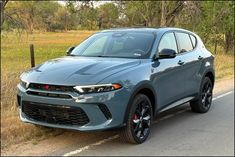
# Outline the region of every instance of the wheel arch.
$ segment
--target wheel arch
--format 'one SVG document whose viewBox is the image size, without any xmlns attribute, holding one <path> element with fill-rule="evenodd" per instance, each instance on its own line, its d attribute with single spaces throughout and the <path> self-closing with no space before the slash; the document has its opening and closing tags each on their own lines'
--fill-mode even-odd
<svg viewBox="0 0 235 157">
<path fill-rule="evenodd" d="M 214 88 L 215 77 L 215 73 L 213 69 L 209 69 L 205 71 L 203 76 L 202 79 L 202 80 L 206 77 L 207 77 L 212 81 L 212 85 Z"/>
<path fill-rule="evenodd" d="M 209 77 L 211 79 L 212 83 L 212 89 L 214 87 L 215 77 L 215 73 L 213 68 L 209 68 L 204 71 L 204 72 L 201 76 L 201 78 L 198 91 L 197 96 L 196 95 L 195 99 L 198 99 L 200 92 L 200 91 L 202 87 L 201 86 L 203 81 L 205 77 Z"/>
<path fill-rule="evenodd" d="M 137 85 L 136 86 L 132 91 L 133 91 L 130 98 L 128 102 L 128 104 L 126 108 L 125 113 L 123 124 L 125 124 L 127 120 L 128 116 L 128 114 L 130 110 L 132 103 L 132 102 L 136 95 L 142 93 L 140 94 L 145 94 L 150 100 L 152 105 L 153 111 L 153 116 L 157 115 L 156 114 L 157 105 L 156 105 L 157 100 L 156 93 L 153 86 L 147 81 L 144 81 L 142 82 Z"/>
</svg>

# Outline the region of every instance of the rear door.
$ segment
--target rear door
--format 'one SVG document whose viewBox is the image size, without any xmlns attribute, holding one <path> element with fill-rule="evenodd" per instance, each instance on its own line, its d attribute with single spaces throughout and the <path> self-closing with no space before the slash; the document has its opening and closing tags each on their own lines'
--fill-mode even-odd
<svg viewBox="0 0 235 157">
<path fill-rule="evenodd" d="M 175 32 L 177 39 L 177 40 L 179 47 L 179 53 L 178 55 L 182 57 L 184 62 L 183 66 L 182 67 L 184 78 L 185 90 L 184 88 L 185 94 L 184 92 L 184 97 L 193 96 L 197 93 L 199 88 L 200 82 L 200 75 L 199 71 L 201 67 L 201 60 L 202 58 L 200 54 L 201 52 L 196 49 L 197 43 L 196 37 L 194 35 L 184 32 Z"/>
</svg>

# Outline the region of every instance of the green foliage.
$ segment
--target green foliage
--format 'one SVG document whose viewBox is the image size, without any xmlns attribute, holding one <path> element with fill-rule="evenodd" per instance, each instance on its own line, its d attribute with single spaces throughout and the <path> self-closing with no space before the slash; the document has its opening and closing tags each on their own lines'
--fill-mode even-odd
<svg viewBox="0 0 235 157">
<path fill-rule="evenodd" d="M 204 42 L 210 44 L 214 44 L 215 48 L 213 49 L 216 50 L 216 46 L 219 44 L 223 46 L 226 52 L 230 51 L 234 51 L 234 1 L 206 1 L 202 3 L 201 4 L 202 11 L 201 18 L 201 22 L 197 30 L 204 40 Z"/>
<path fill-rule="evenodd" d="M 89 30 L 104 29 L 118 27 L 131 27 L 135 26 L 148 27 L 155 27 L 164 26 L 179 27 L 191 30 L 198 33 L 202 38 L 206 45 L 214 45 L 212 50 L 216 53 L 218 46 L 223 47 L 225 52 L 234 51 L 234 1 L 123 1 L 105 2 L 89 1 L 67 1 L 64 5 L 51 1 L 11 1 L 6 5 L 5 14 L 5 22 L 2 29 L 6 30 L 23 29 L 30 33 L 36 30 L 45 31 L 63 31 L 80 29 Z M 100 3 L 100 5 L 94 5 Z"/>
<path fill-rule="evenodd" d="M 52 28 L 55 22 L 56 24 L 55 12 L 61 7 L 57 2 L 47 1 L 31 1 L 23 2 L 17 1 L 13 1 L 8 3 L 5 11 L 6 18 L 5 21 L 6 25 L 3 26 L 3 29 L 11 29 L 20 28 L 25 29 L 30 33 L 31 33 L 35 30 L 44 30 L 51 31 L 51 26 Z"/>
<path fill-rule="evenodd" d="M 159 25 L 159 16 L 160 2 L 158 1 L 129 1 L 124 4 L 124 9 L 125 7 L 124 13 L 126 16 L 126 22 L 131 26 L 147 26 L 151 27 Z"/>
<path fill-rule="evenodd" d="M 77 11 L 79 15 L 79 19 L 80 19 L 79 23 L 81 27 L 81 28 L 90 30 L 95 29 L 97 29 L 97 11 L 93 6 L 93 4 L 88 1 L 83 1 L 79 7 L 78 11 Z"/>
<path fill-rule="evenodd" d="M 99 24 L 97 25 L 99 25 L 99 29 L 114 27 L 115 27 L 116 23 L 117 20 L 119 15 L 118 10 L 118 8 L 112 3 L 106 3 L 102 5 L 97 9 L 98 13 Z"/>
</svg>

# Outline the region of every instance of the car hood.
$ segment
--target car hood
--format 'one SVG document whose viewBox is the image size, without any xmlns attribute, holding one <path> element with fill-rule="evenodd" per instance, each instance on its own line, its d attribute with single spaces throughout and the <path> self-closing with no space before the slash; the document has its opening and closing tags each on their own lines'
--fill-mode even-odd
<svg viewBox="0 0 235 157">
<path fill-rule="evenodd" d="M 21 79 L 33 83 L 31 82 L 37 83 L 56 84 L 61 85 L 59 84 L 68 85 L 83 85 L 96 84 L 105 78 L 111 75 L 129 68 L 136 66 L 140 64 L 140 60 L 136 59 L 116 58 L 91 57 L 84 57 L 66 56 L 68 57 L 59 58 L 47 61 L 44 63 L 26 72 L 21 75 Z"/>
</svg>

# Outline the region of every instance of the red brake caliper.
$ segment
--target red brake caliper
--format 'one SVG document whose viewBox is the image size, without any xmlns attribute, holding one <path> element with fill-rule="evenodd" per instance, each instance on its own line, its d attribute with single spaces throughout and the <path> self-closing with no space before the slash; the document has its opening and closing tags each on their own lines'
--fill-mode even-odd
<svg viewBox="0 0 235 157">
<path fill-rule="evenodd" d="M 133 120 L 137 120 L 138 118 L 136 114 L 135 115 L 134 113 Z"/>
</svg>

